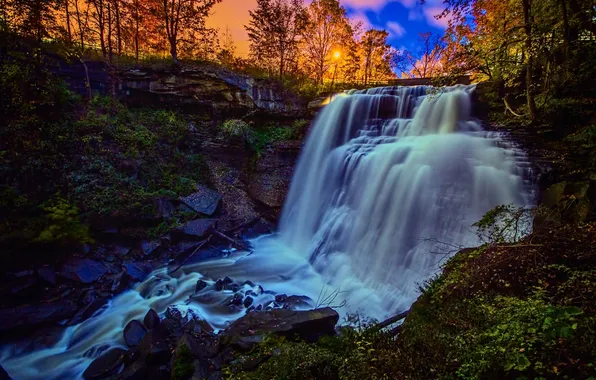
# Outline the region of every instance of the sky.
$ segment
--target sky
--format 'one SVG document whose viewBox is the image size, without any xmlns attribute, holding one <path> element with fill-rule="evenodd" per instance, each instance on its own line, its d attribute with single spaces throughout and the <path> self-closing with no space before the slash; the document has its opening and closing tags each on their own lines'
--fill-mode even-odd
<svg viewBox="0 0 596 380">
<path fill-rule="evenodd" d="M 415 51 L 418 33 L 423 32 L 442 33 L 447 25 L 447 19 L 436 20 L 434 16 L 441 13 L 444 8 L 442 0 L 426 0 L 425 4 L 421 5 L 418 0 L 340 0 L 341 4 L 347 9 L 349 18 L 354 21 L 362 21 L 365 29 L 374 28 L 387 30 L 390 34 L 388 41 L 395 48 Z M 235 42 L 238 55 L 245 57 L 248 53 L 249 39 L 243 26 L 249 22 L 249 10 L 256 8 L 256 0 L 224 0 L 215 6 L 207 23 L 212 27 L 216 27 L 223 31 L 228 27 Z"/>
</svg>

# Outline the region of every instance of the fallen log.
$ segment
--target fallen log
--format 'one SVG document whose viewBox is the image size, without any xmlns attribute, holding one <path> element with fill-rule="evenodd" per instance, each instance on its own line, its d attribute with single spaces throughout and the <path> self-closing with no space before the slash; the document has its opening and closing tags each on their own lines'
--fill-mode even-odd
<svg viewBox="0 0 596 380">
<path fill-rule="evenodd" d="M 380 330 L 393 324 L 401 320 L 406 318 L 406 317 L 409 313 L 411 309 L 408 309 L 408 310 L 389 318 L 384 321 L 377 324 L 373 329 L 376 331 Z"/>
<path fill-rule="evenodd" d="M 252 251 L 249 247 L 242 243 L 228 236 L 220 231 L 216 230 L 214 230 L 214 233 L 219 236 L 229 241 L 239 247 L 247 251 Z"/>
<path fill-rule="evenodd" d="M 204 246 L 210 240 L 213 235 L 208 235 L 210 236 L 206 239 L 200 242 L 200 243 L 197 247 L 189 256 L 185 258 L 181 264 L 172 271 L 168 273 L 172 274 L 175 273 L 177 271 L 190 260 L 198 250 Z"/>
</svg>

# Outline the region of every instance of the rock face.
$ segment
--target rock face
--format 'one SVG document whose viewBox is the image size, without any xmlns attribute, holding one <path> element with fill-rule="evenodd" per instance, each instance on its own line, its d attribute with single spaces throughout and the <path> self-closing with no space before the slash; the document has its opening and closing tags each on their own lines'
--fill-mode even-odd
<svg viewBox="0 0 596 380">
<path fill-rule="evenodd" d="M 542 204 L 547 207 L 549 211 L 544 215 L 538 214 L 535 220 L 535 224 L 539 225 L 550 220 L 570 222 L 574 223 L 583 222 L 589 219 L 591 214 L 596 213 L 596 181 L 582 181 L 580 182 L 561 182 L 552 185 L 545 190 L 542 195 Z"/>
<path fill-rule="evenodd" d="M 216 219 L 199 219 L 187 222 L 183 227 L 178 230 L 185 235 L 195 238 L 200 238 L 204 237 L 213 230 L 216 223 Z"/>
<path fill-rule="evenodd" d="M 4 368 L 0 366 L 0 380 L 11 380 L 11 378 L 8 374 L 4 369 Z"/>
<path fill-rule="evenodd" d="M 334 334 L 335 330 L 335 326 L 339 319 L 338 313 L 330 308 L 323 308 L 314 310 L 302 311 L 294 311 L 286 309 L 278 309 L 262 312 L 253 312 L 246 315 L 233 323 L 224 333 L 225 336 L 232 337 L 252 337 L 256 335 L 264 335 L 268 333 L 274 333 L 291 338 L 297 337 L 308 342 L 314 342 L 322 336 L 327 335 Z"/>
<path fill-rule="evenodd" d="M 182 197 L 180 200 L 185 204 L 192 209 L 197 212 L 208 216 L 213 215 L 219 204 L 221 200 L 221 195 L 217 192 L 206 187 L 202 185 L 197 185 L 197 192 L 194 193 L 186 197 Z"/>
<path fill-rule="evenodd" d="M 287 141 L 274 144 L 271 151 L 265 152 L 258 160 L 249 181 L 247 189 L 250 196 L 255 199 L 271 208 L 279 209 L 283 206 L 291 181 L 295 164 L 301 147 L 301 141 Z"/>
</svg>

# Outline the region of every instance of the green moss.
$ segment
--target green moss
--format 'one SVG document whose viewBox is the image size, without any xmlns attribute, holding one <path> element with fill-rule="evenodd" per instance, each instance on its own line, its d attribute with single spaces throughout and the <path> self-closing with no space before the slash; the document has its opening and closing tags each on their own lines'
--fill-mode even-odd
<svg viewBox="0 0 596 380">
<path fill-rule="evenodd" d="M 181 345 L 177 350 L 176 357 L 173 363 L 172 370 L 172 380 L 187 380 L 193 375 L 194 371 L 194 361 L 192 353 L 189 348 L 185 345 Z"/>
</svg>

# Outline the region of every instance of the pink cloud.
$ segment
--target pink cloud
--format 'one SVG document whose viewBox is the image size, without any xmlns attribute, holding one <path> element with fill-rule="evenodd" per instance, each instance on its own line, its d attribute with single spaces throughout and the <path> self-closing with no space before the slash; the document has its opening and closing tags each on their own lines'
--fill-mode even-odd
<svg viewBox="0 0 596 380">
<path fill-rule="evenodd" d="M 391 21 L 386 24 L 387 29 L 392 37 L 397 38 L 401 37 L 406 34 L 406 31 L 404 27 L 400 24 L 396 22 Z"/>
<path fill-rule="evenodd" d="M 350 16 L 351 21 L 355 24 L 356 24 L 360 22 L 362 23 L 362 30 L 365 31 L 374 28 L 374 27 L 369 20 L 367 16 L 364 12 L 358 12 L 351 15 Z"/>
<path fill-rule="evenodd" d="M 388 3 L 392 2 L 392 0 L 341 0 L 342 5 L 347 6 L 353 9 L 358 10 L 372 10 L 377 12 L 383 9 Z"/>
<path fill-rule="evenodd" d="M 440 5 L 432 6 L 423 6 L 422 10 L 426 20 L 428 24 L 436 27 L 444 29 L 448 27 L 449 22 L 452 17 L 448 16 L 437 19 L 436 16 L 440 15 L 445 9 L 445 7 Z"/>
</svg>

